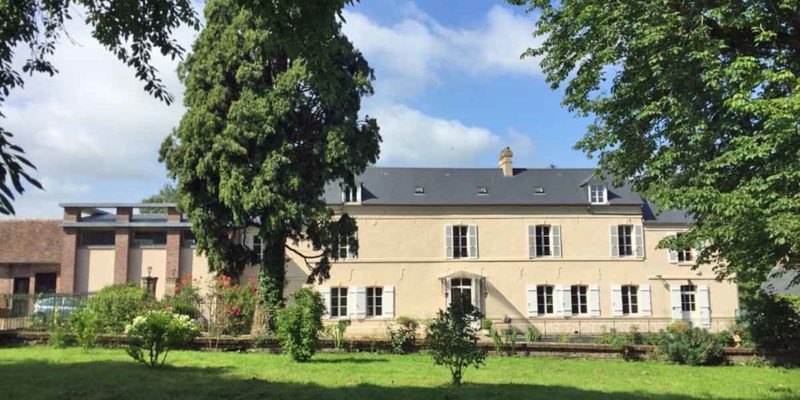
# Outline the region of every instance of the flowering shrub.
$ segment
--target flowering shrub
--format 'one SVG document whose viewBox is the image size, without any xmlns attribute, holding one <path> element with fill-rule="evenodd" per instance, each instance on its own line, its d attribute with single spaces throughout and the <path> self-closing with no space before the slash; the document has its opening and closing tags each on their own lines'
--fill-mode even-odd
<svg viewBox="0 0 800 400">
<path fill-rule="evenodd" d="M 189 316 L 177 314 L 163 310 L 152 310 L 134 318 L 132 323 L 127 325 L 125 331 L 128 337 L 129 345 L 127 352 L 134 360 L 141 362 L 150 367 L 158 367 L 163 365 L 170 349 L 183 346 L 190 342 L 200 334 L 199 326 L 191 320 Z"/>
<path fill-rule="evenodd" d="M 417 334 L 418 322 L 412 318 L 403 316 L 399 316 L 396 321 L 398 325 L 396 328 L 394 325 L 387 326 L 387 337 L 391 346 L 392 352 L 396 354 L 406 354 L 413 350 Z"/>
<path fill-rule="evenodd" d="M 87 305 L 97 316 L 99 326 L 102 331 L 108 333 L 122 333 L 126 327 L 133 319 L 137 315 L 154 305 L 154 300 L 143 290 L 139 287 L 133 284 L 117 284 L 104 287 L 88 300 Z"/>
<path fill-rule="evenodd" d="M 164 308 L 175 313 L 189 316 L 190 318 L 195 319 L 200 316 L 199 308 L 202 300 L 198 287 L 195 284 L 190 273 L 176 282 L 175 293 L 165 297 L 162 301 Z"/>
<path fill-rule="evenodd" d="M 213 305 L 214 309 L 213 323 L 215 334 L 238 335 L 250 333 L 257 301 L 256 288 L 250 281 L 244 284 L 232 283 L 230 277 L 225 276 L 216 278 L 210 285 L 208 304 Z"/>
</svg>

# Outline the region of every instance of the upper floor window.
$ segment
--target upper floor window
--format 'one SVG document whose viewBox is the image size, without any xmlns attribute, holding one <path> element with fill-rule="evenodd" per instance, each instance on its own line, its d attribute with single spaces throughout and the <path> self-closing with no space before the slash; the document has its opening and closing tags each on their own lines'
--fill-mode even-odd
<svg viewBox="0 0 800 400">
<path fill-rule="evenodd" d="M 530 258 L 539 257 L 549 257 L 547 256 L 561 257 L 561 229 L 559 225 L 532 225 L 528 227 L 529 255 Z"/>
<path fill-rule="evenodd" d="M 681 305 L 682 311 L 687 312 L 692 312 L 696 310 L 695 296 L 696 292 L 696 287 L 693 285 L 681 285 L 680 289 L 681 297 Z"/>
<path fill-rule="evenodd" d="M 537 311 L 539 315 L 552 315 L 554 312 L 553 297 L 554 285 L 537 285 Z"/>
<path fill-rule="evenodd" d="M 262 261 L 263 257 L 263 242 L 260 236 L 252 236 L 252 245 L 251 249 L 253 250 L 254 256 L 253 263 L 256 265 L 260 265 Z"/>
<path fill-rule="evenodd" d="M 446 257 L 454 259 L 465 258 L 477 258 L 477 226 L 473 225 L 448 225 L 445 227 Z"/>
<path fill-rule="evenodd" d="M 115 231 L 81 231 L 80 233 L 79 240 L 80 246 L 113 246 L 115 243 Z"/>
<path fill-rule="evenodd" d="M 133 233 L 133 237 L 132 244 L 135 246 L 143 246 L 162 245 L 166 245 L 166 231 L 136 231 Z"/>
<path fill-rule="evenodd" d="M 622 309 L 623 315 L 630 315 L 638 313 L 638 287 L 634 285 L 621 285 L 622 301 Z"/>
<path fill-rule="evenodd" d="M 571 300 L 572 314 L 575 315 L 588 314 L 587 294 L 588 290 L 588 286 L 584 285 L 572 285 L 571 288 Z"/>
<path fill-rule="evenodd" d="M 342 188 L 342 199 L 343 203 L 348 204 L 361 204 L 361 186 L 359 185 L 354 186 L 344 185 Z"/>
<path fill-rule="evenodd" d="M 332 287 L 330 290 L 330 313 L 331 317 L 335 318 L 346 317 L 348 316 L 348 287 Z"/>
<path fill-rule="evenodd" d="M 383 287 L 366 287 L 366 307 L 367 305 L 366 314 L 367 317 L 377 317 L 383 315 Z"/>
<path fill-rule="evenodd" d="M 186 230 L 182 232 L 181 241 L 182 246 L 187 247 L 192 247 L 196 245 L 196 238 L 191 230 Z"/>
<path fill-rule="evenodd" d="M 341 237 L 340 240 L 337 251 L 337 259 L 355 259 L 356 255 L 353 249 L 350 245 L 351 237 Z M 351 236 L 355 238 L 355 235 Z"/>
<path fill-rule="evenodd" d="M 607 188 L 603 185 L 589 185 L 589 196 L 591 204 L 607 204 Z"/>
<path fill-rule="evenodd" d="M 689 263 L 694 261 L 694 250 L 691 248 L 687 248 L 677 251 L 669 250 L 669 261 L 673 263 Z M 676 237 L 680 237 L 682 234 L 677 232 Z"/>
<path fill-rule="evenodd" d="M 628 257 L 632 256 L 639 257 L 644 257 L 643 236 L 643 230 L 641 225 L 610 225 L 610 235 L 611 253 L 612 257 Z"/>
</svg>

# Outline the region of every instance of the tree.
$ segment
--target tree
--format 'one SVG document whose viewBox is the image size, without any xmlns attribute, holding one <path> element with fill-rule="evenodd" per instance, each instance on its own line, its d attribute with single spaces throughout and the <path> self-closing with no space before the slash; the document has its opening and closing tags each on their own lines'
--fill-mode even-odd
<svg viewBox="0 0 800 400">
<path fill-rule="evenodd" d="M 324 328 L 322 320 L 326 307 L 319 292 L 304 288 L 293 293 L 291 302 L 284 308 L 278 311 L 276 335 L 281 344 L 282 351 L 298 362 L 305 362 L 310 360 L 316 352 L 320 336 Z"/>
<path fill-rule="evenodd" d="M 179 71 L 186 88 L 184 102 L 187 110 L 175 132 L 162 143 L 161 156 L 171 178 L 176 179 L 180 208 L 190 217 L 199 249 L 207 254 L 211 268 L 230 276 L 238 276 L 244 267 L 260 258 L 259 299 L 273 329 L 275 311 L 282 306 L 287 250 L 301 256 L 309 270 L 309 282 L 329 278 L 330 260 L 338 258 L 338 246 L 346 243 L 357 252 L 356 223 L 346 213 L 337 217 L 323 199 L 324 185 L 337 179 L 354 186 L 354 177 L 377 159 L 380 137 L 375 119 L 358 119 L 361 97 L 372 93 L 373 73 L 366 61 L 341 32 L 341 11 L 350 0 L 301 1 L 282 0 L 263 3 L 256 6 L 245 0 L 210 0 L 205 7 L 206 25 Z M 242 236 L 247 228 L 256 228 L 263 244 L 263 258 L 243 244 Z M 313 254 L 297 245 L 310 242 Z"/>
<path fill-rule="evenodd" d="M 142 200 L 142 203 L 176 203 L 179 199 L 176 188 L 170 183 L 166 183 L 161 188 L 158 193 L 150 196 Z M 161 214 L 166 213 L 166 209 L 162 208 L 146 208 L 140 210 L 141 213 L 146 214 Z"/>
<path fill-rule="evenodd" d="M 800 3 L 792 0 L 764 0 L 693 2 L 671 1 L 616 1 L 612 5 L 588 0 L 552 3 L 547 0 L 510 0 L 516 4 L 528 4 L 529 10 L 540 13 L 534 33 L 544 38 L 542 46 L 526 51 L 525 57 L 542 57 L 541 66 L 553 90 L 565 84 L 564 105 L 583 116 L 594 116 L 594 121 L 576 147 L 591 156 L 599 156 L 599 167 L 619 181 L 630 180 L 637 191 L 664 209 L 685 209 L 693 218 L 688 234 L 662 242 L 660 246 L 678 249 L 705 244 L 696 264 L 714 262 L 718 279 L 735 278 L 748 293 L 753 293 L 775 265 L 797 270 L 800 247 L 800 72 Z"/>
<path fill-rule="evenodd" d="M 425 346 L 430 352 L 436 365 L 446 365 L 450 370 L 453 384 L 460 385 L 466 368 L 473 365 L 476 369 L 483 364 L 486 354 L 486 349 L 478 345 L 477 327 L 479 327 L 483 315 L 467 301 L 460 301 L 456 298 L 446 311 L 439 310 L 435 318 L 428 324 L 426 331 Z"/>
<path fill-rule="evenodd" d="M 182 56 L 183 49 L 171 36 L 172 32 L 183 24 L 199 29 L 199 22 L 190 0 L 13 0 L 0 2 L 0 90 L 0 107 L 4 103 L 11 90 L 24 85 L 22 74 L 46 73 L 52 76 L 58 71 L 49 60 L 56 48 L 56 44 L 65 31 L 64 22 L 71 19 L 78 6 L 86 24 L 93 26 L 93 37 L 115 55 L 122 62 L 135 69 L 135 76 L 145 82 L 144 90 L 169 104 L 174 100 L 159 79 L 156 68 L 150 64 L 152 50 L 156 50 L 173 58 Z M 0 214 L 14 214 L 12 202 L 16 194 L 23 194 L 25 182 L 41 189 L 41 184 L 29 174 L 35 167 L 24 155 L 24 150 L 11 142 L 12 134 L 0 127 Z M 30 50 L 30 55 L 19 70 L 13 62 L 15 49 L 26 45 Z"/>
</svg>

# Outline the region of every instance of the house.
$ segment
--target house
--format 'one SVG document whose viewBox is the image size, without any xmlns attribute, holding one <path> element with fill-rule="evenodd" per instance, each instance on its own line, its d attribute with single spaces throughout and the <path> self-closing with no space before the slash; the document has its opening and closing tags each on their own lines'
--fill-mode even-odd
<svg viewBox="0 0 800 400">
<path fill-rule="evenodd" d="M 359 254 L 342 249 L 343 258 L 333 264 L 330 280 L 313 287 L 322 294 L 328 307 L 327 319 L 351 319 L 353 334 L 384 335 L 386 327 L 396 316 L 429 317 L 456 297 L 468 299 L 490 319 L 500 321 L 509 318 L 518 325 L 533 324 L 546 333 L 597 333 L 610 328 L 625 330 L 635 325 L 645 331 L 657 330 L 678 319 L 717 331 L 733 323 L 739 303 L 736 284 L 716 281 L 710 265 L 693 269 L 694 249 L 675 252 L 656 248 L 661 239 L 684 231 L 690 218 L 683 212 L 660 212 L 626 186 L 616 188 L 610 181 L 596 177 L 594 169 L 514 169 L 511 149 L 502 150 L 497 168 L 369 168 L 358 177 L 355 188 L 332 182 L 326 188 L 325 199 L 336 213 L 348 213 L 358 221 Z M 201 279 L 209 276 L 207 260 L 194 250 L 189 221 L 170 204 L 100 203 L 67 203 L 64 207 L 62 254 L 57 287 L 61 292 L 93 292 L 111 283 L 138 282 L 149 275 L 159 297 L 173 288 L 176 280 L 188 274 Z M 289 252 L 287 293 L 305 285 L 308 273 L 301 259 Z M 143 214 L 134 211 L 156 208 L 168 209 L 166 214 Z M 244 271 L 244 278 L 257 277 L 258 265 Z M 252 231 L 244 237 L 247 245 L 255 247 Z"/>
</svg>

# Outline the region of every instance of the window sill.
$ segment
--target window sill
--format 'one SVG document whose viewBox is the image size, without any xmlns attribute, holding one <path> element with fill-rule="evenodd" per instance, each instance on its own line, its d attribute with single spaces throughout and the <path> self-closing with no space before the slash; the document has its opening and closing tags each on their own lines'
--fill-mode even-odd
<svg viewBox="0 0 800 400">
<path fill-rule="evenodd" d="M 98 249 L 96 250 L 105 249 L 115 249 L 115 245 L 82 245 L 78 247 L 81 249 L 86 249 L 93 250 Z"/>
<path fill-rule="evenodd" d="M 152 244 L 150 245 L 131 245 L 131 248 L 146 249 L 166 249 L 166 245 L 164 244 Z"/>
</svg>

